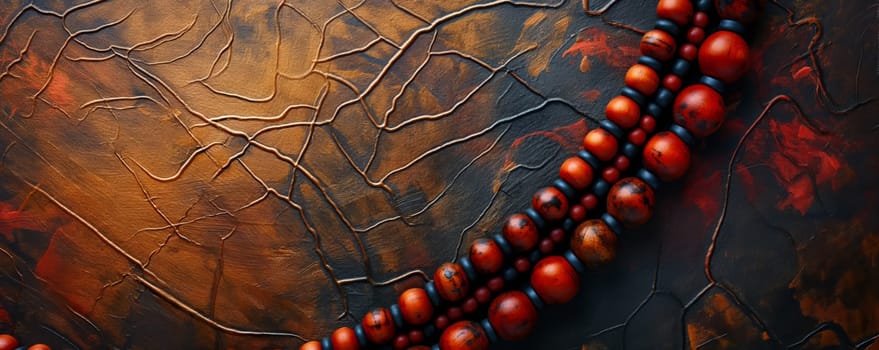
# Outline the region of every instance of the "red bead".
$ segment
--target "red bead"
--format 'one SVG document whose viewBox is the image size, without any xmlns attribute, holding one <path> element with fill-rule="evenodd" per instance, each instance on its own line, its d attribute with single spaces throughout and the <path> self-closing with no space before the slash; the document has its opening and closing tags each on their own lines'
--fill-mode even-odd
<svg viewBox="0 0 879 350">
<path fill-rule="evenodd" d="M 508 241 L 513 250 L 520 252 L 527 251 L 534 247 L 537 242 L 539 235 L 538 229 L 534 222 L 525 214 L 518 213 L 512 215 L 506 219 L 503 225 L 502 230 L 503 237 Z M 546 193 L 538 192 L 535 196 L 535 202 L 539 195 L 547 198 L 541 197 L 541 200 L 547 200 L 552 193 Z M 535 209 L 540 211 L 535 204 Z"/>
<path fill-rule="evenodd" d="M 396 332 L 393 320 L 390 311 L 385 308 L 378 308 L 371 311 L 365 315 L 362 321 L 362 326 L 366 336 L 370 342 L 377 344 L 385 344 L 390 342 L 394 337 Z"/>
<path fill-rule="evenodd" d="M 694 44 L 690 43 L 684 43 L 680 48 L 678 54 L 684 59 L 691 62 L 696 60 L 699 50 Z"/>
<path fill-rule="evenodd" d="M 406 290 L 399 296 L 398 303 L 403 318 L 407 323 L 415 325 L 423 325 L 429 322 L 433 316 L 434 308 L 432 303 L 426 291 L 422 288 L 412 288 Z"/>
<path fill-rule="evenodd" d="M 566 182 L 576 189 L 581 190 L 587 187 L 592 183 L 593 177 L 593 168 L 585 161 L 578 157 L 570 157 L 560 166 L 560 177 Z"/>
<path fill-rule="evenodd" d="M 598 204 L 598 199 L 595 195 L 590 193 L 585 195 L 581 198 L 581 204 L 588 210 L 592 210 L 596 208 Z"/>
<path fill-rule="evenodd" d="M 51 350 L 51 349 L 48 345 L 44 344 L 34 344 L 34 345 L 29 346 L 27 350 Z"/>
<path fill-rule="evenodd" d="M 425 336 L 423 331 L 419 329 L 412 329 L 408 334 L 408 336 L 410 343 L 415 344 L 421 344 L 424 340 Z"/>
<path fill-rule="evenodd" d="M 703 12 L 699 11 L 701 12 L 696 12 L 693 19 L 693 25 L 701 28 L 705 28 L 708 26 L 710 18 L 707 13 Z"/>
<path fill-rule="evenodd" d="M 680 89 L 682 85 L 682 81 L 679 76 L 673 74 L 669 74 L 665 76 L 663 82 L 663 86 L 671 91 L 676 92 Z"/>
<path fill-rule="evenodd" d="M 442 299 L 453 302 L 461 300 L 467 296 L 469 291 L 469 282 L 463 269 L 458 263 L 443 263 L 436 271 L 433 276 L 434 282 L 437 292 Z"/>
<path fill-rule="evenodd" d="M 479 302 L 474 298 L 476 297 L 471 297 L 467 299 L 462 304 L 461 308 L 465 314 L 471 314 L 475 313 L 478 309 L 479 305 Z"/>
<path fill-rule="evenodd" d="M 730 84 L 734 83 L 745 73 L 748 68 L 748 61 L 750 54 L 750 49 L 747 43 L 742 37 L 735 33 L 721 30 L 712 34 L 705 39 L 698 51 L 698 61 L 701 72 L 707 75 L 718 79 L 725 83 Z"/>
<path fill-rule="evenodd" d="M 756 20 L 761 10 L 765 3 L 765 0 L 715 0 L 715 8 L 720 18 L 733 20 L 741 22 L 746 25 Z"/>
<path fill-rule="evenodd" d="M 447 311 L 446 314 L 449 320 L 453 322 L 459 320 L 463 318 L 463 312 L 462 308 L 457 306 L 452 306 L 454 307 L 450 307 Z"/>
<path fill-rule="evenodd" d="M 322 350 L 322 346 L 320 342 L 318 341 L 310 341 L 305 343 L 300 346 L 299 350 Z M 3 350 L 7 350 L 4 347 Z"/>
<path fill-rule="evenodd" d="M 450 321 L 448 317 L 445 315 L 440 315 L 439 317 L 438 315 L 434 322 L 434 326 L 439 330 L 445 329 L 449 325 Z"/>
<path fill-rule="evenodd" d="M 664 31 L 656 29 L 647 32 L 643 36 L 640 43 L 640 49 L 643 54 L 654 58 L 661 61 L 666 61 L 674 57 L 677 48 L 675 39 L 671 35 Z"/>
<path fill-rule="evenodd" d="M 518 257 L 514 262 L 514 268 L 520 273 L 524 273 L 528 271 L 531 267 L 530 260 L 529 262 L 528 258 L 522 257 Z"/>
<path fill-rule="evenodd" d="M 575 204 L 570 207 L 568 215 L 570 218 L 576 222 L 579 222 L 585 219 L 586 213 L 587 212 L 585 208 L 582 204 Z"/>
<path fill-rule="evenodd" d="M 642 64 L 634 64 L 627 72 L 625 76 L 625 84 L 639 92 L 647 96 L 652 95 L 658 87 L 659 83 L 659 75 L 654 69 Z"/>
<path fill-rule="evenodd" d="M 342 327 L 337 329 L 332 333 L 331 340 L 332 345 L 334 350 L 358 350 L 360 347 L 354 330 L 348 327 Z"/>
<path fill-rule="evenodd" d="M 569 301 L 576 295 L 579 290 L 579 276 L 572 266 L 563 258 L 559 256 L 548 256 L 539 261 L 534 268 L 530 280 L 533 288 L 544 302 L 548 304 L 561 304 Z"/>
<path fill-rule="evenodd" d="M 655 129 L 656 125 L 656 119 L 652 116 L 647 115 L 647 116 L 642 117 L 641 121 L 640 122 L 640 127 L 645 130 L 644 131 L 648 133 L 652 133 Z"/>
<path fill-rule="evenodd" d="M 625 96 L 617 96 L 610 100 L 606 106 L 605 112 L 608 119 L 626 130 L 637 124 L 640 114 L 640 108 L 636 102 L 630 98 Z M 627 79 L 629 75 L 627 72 Z"/>
<path fill-rule="evenodd" d="M 560 244 L 565 241 L 566 237 L 566 233 L 563 229 L 559 228 L 558 228 L 551 231 L 549 236 L 552 241 L 557 244 Z"/>
<path fill-rule="evenodd" d="M 431 348 L 427 346 L 421 345 L 417 345 L 419 346 L 414 346 L 407 349 L 408 350 L 431 350 Z"/>
<path fill-rule="evenodd" d="M 636 128 L 631 131 L 628 136 L 628 140 L 633 144 L 637 146 L 641 146 L 646 140 L 646 133 L 643 129 L 639 128 Z"/>
<path fill-rule="evenodd" d="M 672 181 L 679 178 L 685 174 L 690 164 L 690 149 L 676 134 L 666 131 L 658 133 L 651 138 L 645 147 L 643 153 L 644 167 L 664 181 Z"/>
<path fill-rule="evenodd" d="M 693 15 L 693 7 L 690 0 L 659 0 L 656 11 L 658 17 L 670 20 L 680 26 L 683 26 L 689 23 L 690 19 Z"/>
<path fill-rule="evenodd" d="M 19 343 L 16 338 L 10 335 L 6 334 L 2 334 L 1 336 L 0 334 L 0 350 L 12 350 L 16 349 L 19 345 Z"/>
<path fill-rule="evenodd" d="M 616 154 L 618 146 L 618 142 L 614 136 L 607 131 L 601 128 L 597 128 L 590 131 L 585 137 L 583 143 L 584 149 L 588 151 L 598 158 L 603 161 L 608 161 Z"/>
<path fill-rule="evenodd" d="M 474 292 L 474 296 L 479 303 L 486 303 L 491 300 L 491 293 L 490 289 L 486 286 L 484 286 L 479 288 Z"/>
<path fill-rule="evenodd" d="M 538 250 L 539 250 L 541 254 L 547 255 L 553 251 L 555 247 L 554 243 L 549 237 L 542 239 L 538 246 Z"/>
<path fill-rule="evenodd" d="M 564 194 L 561 191 L 554 187 L 545 187 L 536 192 L 532 199 L 532 207 L 545 219 L 549 221 L 555 221 L 563 219 L 566 215 L 568 210 L 568 201 Z M 525 250 L 530 250 L 536 242 L 536 238 L 533 243 Z"/>
<path fill-rule="evenodd" d="M 494 240 L 481 238 L 476 240 L 472 243 L 470 248 L 469 257 L 474 267 L 479 273 L 486 274 L 492 274 L 498 272 L 503 267 L 504 257 L 503 251 L 501 249 Z"/>
<path fill-rule="evenodd" d="M 488 319 L 492 327 L 501 339 L 513 341 L 520 340 L 528 336 L 535 329 L 538 317 L 537 311 L 527 295 L 520 291 L 510 291 L 500 295 L 494 300 L 489 308 Z"/>
<path fill-rule="evenodd" d="M 673 113 L 675 122 L 683 127 L 696 137 L 705 137 L 710 135 L 717 131 L 721 126 L 725 118 L 724 103 L 722 96 L 719 93 L 707 86 L 702 84 L 695 84 L 686 88 L 680 92 L 675 101 L 673 108 Z"/>
<path fill-rule="evenodd" d="M 631 177 L 620 180 L 610 189 L 607 200 L 607 211 L 621 223 L 626 227 L 632 228 L 646 223 L 652 215 L 654 203 L 654 192 L 652 188 L 640 179 Z"/>
<path fill-rule="evenodd" d="M 410 346 L 408 345 L 410 345 L 408 336 L 404 334 L 399 334 L 395 339 L 393 343 L 393 348 L 396 350 L 404 350 Z M 334 346 L 333 350 L 337 350 Z"/>
<path fill-rule="evenodd" d="M 503 278 L 499 276 L 490 279 L 486 284 L 490 291 L 495 292 L 495 293 L 500 291 L 504 289 L 505 283 Z"/>
<path fill-rule="evenodd" d="M 605 168 L 602 174 L 603 179 L 609 183 L 614 183 L 619 179 L 620 175 L 620 174 L 619 170 L 612 166 L 608 166 L 610 167 Z"/>
<path fill-rule="evenodd" d="M 607 263 L 615 259 L 617 238 L 604 221 L 598 219 L 594 219 L 581 223 L 575 230 L 571 238 L 570 247 L 573 252 L 584 265 L 591 267 L 596 267 Z"/>
<path fill-rule="evenodd" d="M 691 27 L 687 33 L 687 39 L 690 43 L 697 44 L 701 43 L 704 39 L 705 37 L 705 33 L 704 29 L 697 27 Z"/>
<path fill-rule="evenodd" d="M 439 346 L 441 350 L 488 350 L 490 343 L 488 337 L 480 325 L 472 321 L 460 321 L 449 326 L 441 335 L 439 341 Z"/>
</svg>

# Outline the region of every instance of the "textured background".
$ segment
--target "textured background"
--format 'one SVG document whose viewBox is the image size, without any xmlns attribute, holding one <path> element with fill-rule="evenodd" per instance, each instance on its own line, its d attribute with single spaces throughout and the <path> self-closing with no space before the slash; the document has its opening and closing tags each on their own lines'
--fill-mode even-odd
<svg viewBox="0 0 879 350">
<path fill-rule="evenodd" d="M 365 1 L 46 1 L 6 1 L 0 12 L 0 333 L 13 332 L 26 343 L 45 342 L 56 348 L 297 348 L 302 340 L 324 336 L 338 326 L 355 324 L 370 307 L 391 304 L 399 291 L 421 284 L 437 265 L 460 255 L 472 240 L 497 231 L 502 218 L 526 207 L 532 192 L 553 177 L 560 162 L 577 150 L 582 136 L 601 119 L 605 103 L 620 90 L 625 69 L 637 60 L 639 35 L 653 24 L 655 1 L 563 2 L 369 0 Z M 879 333 L 879 166 L 877 128 L 877 4 L 872 1 L 783 1 L 770 1 L 756 31 L 751 69 L 730 101 L 729 119 L 721 131 L 694 149 L 693 168 L 685 178 L 660 190 L 655 218 L 649 225 L 624 236 L 616 262 L 585 275 L 581 294 L 571 305 L 544 310 L 537 332 L 524 343 L 498 346 L 521 349 L 722 348 L 870 348 Z"/>
</svg>

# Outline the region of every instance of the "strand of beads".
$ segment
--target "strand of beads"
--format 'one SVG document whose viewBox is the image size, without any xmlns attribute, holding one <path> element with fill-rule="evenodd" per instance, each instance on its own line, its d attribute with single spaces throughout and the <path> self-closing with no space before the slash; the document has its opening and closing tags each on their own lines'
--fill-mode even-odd
<svg viewBox="0 0 879 350">
<path fill-rule="evenodd" d="M 0 334 L 0 350 L 51 350 L 50 347 L 44 344 L 35 344 L 28 347 L 24 346 L 20 346 L 19 342 L 16 338 L 11 335 L 7 334 Z"/>
</svg>

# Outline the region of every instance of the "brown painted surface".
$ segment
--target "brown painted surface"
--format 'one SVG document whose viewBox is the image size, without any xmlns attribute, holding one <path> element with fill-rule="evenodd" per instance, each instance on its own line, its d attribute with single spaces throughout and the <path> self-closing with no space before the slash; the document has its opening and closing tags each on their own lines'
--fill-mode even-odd
<svg viewBox="0 0 879 350">
<path fill-rule="evenodd" d="M 654 22 L 653 1 L 576 2 L 430 1 L 399 0 L 354 2 L 172 1 L 137 2 L 9 1 L 0 6 L 0 316 L 0 333 L 13 332 L 24 344 L 45 343 L 55 348 L 297 348 L 303 340 L 327 336 L 337 327 L 355 325 L 370 308 L 394 303 L 399 292 L 422 283 L 440 264 L 467 253 L 471 240 L 498 232 L 505 217 L 527 206 L 535 190 L 549 183 L 622 86 L 625 72 L 637 60 L 640 37 Z M 568 305 L 546 307 L 533 336 L 509 348 L 695 348 L 716 349 L 849 346 L 867 348 L 879 333 L 879 203 L 877 141 L 877 54 L 875 4 L 868 1 L 769 1 L 755 31 L 751 62 L 721 130 L 693 149 L 692 169 L 682 179 L 659 190 L 653 220 L 620 239 L 616 261 L 582 276 L 581 294 Z"/>
</svg>

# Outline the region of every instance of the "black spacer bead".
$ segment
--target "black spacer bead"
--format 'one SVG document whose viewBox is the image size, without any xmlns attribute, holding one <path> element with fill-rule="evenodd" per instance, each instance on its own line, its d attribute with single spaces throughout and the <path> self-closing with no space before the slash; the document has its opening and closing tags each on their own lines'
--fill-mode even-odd
<svg viewBox="0 0 879 350">
<path fill-rule="evenodd" d="M 422 331 L 423 332 L 426 339 L 429 339 L 433 337 L 437 331 L 435 326 L 433 324 L 429 324 L 423 328 Z"/>
<path fill-rule="evenodd" d="M 527 285 L 523 288 L 523 292 L 527 295 L 538 311 L 543 309 L 544 303 L 532 286 Z"/>
<path fill-rule="evenodd" d="M 694 146 L 696 142 L 695 137 L 688 131 L 683 127 L 677 124 L 673 124 L 669 127 L 669 131 L 676 135 L 690 147 Z"/>
<path fill-rule="evenodd" d="M 642 180 L 655 190 L 657 190 L 661 184 L 660 179 L 651 172 L 646 169 L 640 169 L 636 176 Z"/>
<path fill-rule="evenodd" d="M 741 23 L 737 21 L 728 19 L 723 19 L 718 23 L 717 30 L 724 30 L 732 32 L 744 37 L 746 34 L 746 27 Z"/>
<path fill-rule="evenodd" d="M 503 277 L 506 283 L 511 283 L 515 282 L 519 275 L 518 271 L 513 267 L 509 267 L 503 271 Z"/>
<path fill-rule="evenodd" d="M 655 99 L 657 104 L 661 106 L 664 110 L 668 108 L 673 104 L 675 98 L 675 94 L 670 90 L 663 87 L 659 89 L 656 95 Z"/>
<path fill-rule="evenodd" d="M 620 235 L 624 232 L 622 226 L 617 219 L 608 213 L 604 213 L 601 218 L 615 234 Z"/>
<path fill-rule="evenodd" d="M 613 122 L 609 120 L 602 120 L 599 124 L 600 127 L 605 130 L 612 134 L 616 139 L 622 139 L 623 135 L 623 130 L 617 125 Z"/>
<path fill-rule="evenodd" d="M 621 95 L 629 98 L 636 102 L 639 107 L 645 105 L 646 101 L 646 97 L 642 94 L 634 89 L 630 87 L 626 86 L 621 89 Z"/>
<path fill-rule="evenodd" d="M 478 280 L 480 276 L 475 269 L 469 257 L 465 256 L 458 261 L 459 265 L 461 266 L 470 282 L 474 282 Z"/>
<path fill-rule="evenodd" d="M 514 254 L 513 250 L 508 241 L 504 238 L 502 234 L 498 233 L 492 236 L 492 238 L 499 247 L 503 253 L 505 258 L 509 258 Z"/>
<path fill-rule="evenodd" d="M 675 60 L 672 66 L 672 73 L 683 79 L 688 75 L 691 68 L 692 67 L 691 62 L 681 58 Z"/>
<path fill-rule="evenodd" d="M 441 350 L 441 349 L 438 344 L 435 344 L 431 346 L 431 350 Z"/>
<path fill-rule="evenodd" d="M 703 75 L 699 80 L 700 83 L 705 85 L 716 91 L 722 95 L 726 92 L 726 85 L 721 81 L 713 77 L 707 75 Z"/>
<path fill-rule="evenodd" d="M 582 273 L 586 271 L 586 267 L 585 266 L 579 259 L 571 250 L 567 250 L 564 254 L 565 259 L 572 265 L 577 272 Z"/>
<path fill-rule="evenodd" d="M 427 282 L 424 286 L 424 288 L 429 297 L 429 298 L 434 306 L 440 306 L 442 302 L 442 300 L 439 295 L 433 282 Z"/>
<path fill-rule="evenodd" d="M 676 38 L 680 35 L 680 28 L 673 22 L 669 20 L 665 19 L 658 19 L 655 24 L 654 28 L 665 31 L 671 35 Z"/>
<path fill-rule="evenodd" d="M 650 102 L 647 107 L 648 114 L 652 116 L 656 119 L 660 118 L 663 113 L 663 108 L 654 102 Z"/>
<path fill-rule="evenodd" d="M 562 224 L 562 228 L 564 231 L 569 233 L 573 231 L 576 227 L 576 222 L 574 222 L 574 220 L 570 218 L 566 218 L 563 222 Z"/>
<path fill-rule="evenodd" d="M 487 318 L 485 319 L 484 319 L 479 322 L 489 339 L 490 343 L 494 343 L 498 342 L 498 337 L 493 327 Z"/>
<path fill-rule="evenodd" d="M 634 159 L 639 155 L 639 151 L 640 151 L 638 147 L 631 143 L 628 142 L 623 145 L 623 154 L 630 159 Z"/>
<path fill-rule="evenodd" d="M 541 233 L 546 227 L 546 222 L 534 208 L 530 207 L 524 211 L 524 214 L 530 218 L 537 228 Z"/>
<path fill-rule="evenodd" d="M 398 329 L 402 329 L 405 325 L 405 322 L 402 315 L 401 310 L 398 304 L 394 304 L 389 307 L 389 308 L 391 315 L 395 325 Z"/>
<path fill-rule="evenodd" d="M 609 190 L 610 189 L 610 185 L 606 181 L 602 179 L 599 179 L 593 184 L 592 191 L 596 196 L 601 197 L 605 196 Z"/>
<path fill-rule="evenodd" d="M 333 350 L 332 342 L 330 337 L 325 337 L 320 341 L 322 350 Z"/>
<path fill-rule="evenodd" d="M 562 179 L 557 179 L 553 182 L 553 186 L 564 194 L 570 203 L 571 202 L 575 201 L 577 197 L 577 192 L 572 186 Z"/>
<path fill-rule="evenodd" d="M 537 263 L 543 256 L 542 254 L 539 250 L 535 249 L 529 255 L 529 261 L 533 264 Z"/>
<path fill-rule="evenodd" d="M 593 169 L 593 171 L 597 172 L 600 168 L 601 164 L 601 161 L 596 157 L 586 150 L 582 150 L 578 152 L 578 157 L 579 157 L 588 163 Z"/>
<path fill-rule="evenodd" d="M 637 62 L 653 69 L 657 74 L 661 73 L 663 66 L 662 62 L 652 57 L 644 55 L 639 58 Z"/>
<path fill-rule="evenodd" d="M 362 325 L 361 324 L 357 324 L 354 328 L 355 335 L 362 349 L 369 345 L 369 342 Z"/>
<path fill-rule="evenodd" d="M 695 3 L 695 7 L 697 11 L 705 12 L 711 14 L 709 13 L 713 12 L 714 8 L 713 0 L 696 0 Z"/>
</svg>

